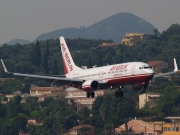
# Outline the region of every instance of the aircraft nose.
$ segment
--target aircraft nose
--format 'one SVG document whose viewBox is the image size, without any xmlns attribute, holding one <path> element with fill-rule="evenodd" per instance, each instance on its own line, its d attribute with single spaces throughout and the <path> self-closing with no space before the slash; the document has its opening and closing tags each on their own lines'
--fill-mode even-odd
<svg viewBox="0 0 180 135">
<path fill-rule="evenodd" d="M 146 69 L 145 72 L 150 74 L 154 74 L 154 70 L 152 69 Z"/>
<path fill-rule="evenodd" d="M 152 69 L 151 68 L 149 72 L 153 74 L 154 74 L 154 70 Z"/>
<path fill-rule="evenodd" d="M 151 68 L 151 73 L 154 74 L 154 70 L 152 69 Z"/>
</svg>

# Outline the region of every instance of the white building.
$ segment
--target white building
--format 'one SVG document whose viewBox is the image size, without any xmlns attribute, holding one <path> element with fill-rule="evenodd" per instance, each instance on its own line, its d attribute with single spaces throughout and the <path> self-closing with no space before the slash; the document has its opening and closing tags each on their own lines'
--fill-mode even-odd
<svg viewBox="0 0 180 135">
<path fill-rule="evenodd" d="M 59 92 L 63 91 L 62 90 L 62 88 L 58 87 L 31 87 L 30 90 L 30 95 L 32 96 L 36 96 L 47 95 Z"/>
<path fill-rule="evenodd" d="M 158 93 L 145 93 L 140 95 L 139 96 L 139 109 L 143 108 L 145 105 L 146 105 L 151 108 L 152 107 L 156 106 L 162 95 Z"/>
<path fill-rule="evenodd" d="M 95 91 L 95 97 L 93 98 L 87 98 L 86 95 L 86 91 L 75 89 L 77 88 L 70 87 L 66 90 L 67 92 L 66 98 L 69 99 L 74 99 L 75 102 L 82 105 L 89 106 L 87 107 L 91 108 L 93 103 L 95 100 L 97 96 L 102 96 L 104 95 L 104 91 L 103 90 L 99 90 Z"/>
</svg>

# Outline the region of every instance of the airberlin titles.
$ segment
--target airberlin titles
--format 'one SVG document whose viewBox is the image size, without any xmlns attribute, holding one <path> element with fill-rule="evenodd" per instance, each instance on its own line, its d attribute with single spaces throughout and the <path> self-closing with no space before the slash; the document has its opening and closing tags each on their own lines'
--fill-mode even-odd
<svg viewBox="0 0 180 135">
<path fill-rule="evenodd" d="M 112 66 L 110 70 L 108 71 L 113 71 L 122 70 L 126 70 L 126 69 L 128 65 L 127 63 L 126 65 L 122 65 Z"/>
<path fill-rule="evenodd" d="M 69 55 L 66 51 L 66 48 L 64 44 L 61 44 L 63 52 L 64 53 L 66 54 L 64 55 L 68 66 L 71 72 L 72 70 L 73 72 L 73 67 L 71 61 L 69 57 Z"/>
</svg>

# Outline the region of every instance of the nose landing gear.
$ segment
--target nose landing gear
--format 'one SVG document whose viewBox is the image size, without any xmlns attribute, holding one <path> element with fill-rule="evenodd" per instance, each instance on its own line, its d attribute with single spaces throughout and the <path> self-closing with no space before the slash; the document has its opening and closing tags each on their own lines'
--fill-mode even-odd
<svg viewBox="0 0 180 135">
<path fill-rule="evenodd" d="M 86 97 L 88 98 L 92 97 L 90 98 L 93 98 L 95 97 L 95 93 L 90 91 L 89 90 L 86 94 Z"/>
</svg>

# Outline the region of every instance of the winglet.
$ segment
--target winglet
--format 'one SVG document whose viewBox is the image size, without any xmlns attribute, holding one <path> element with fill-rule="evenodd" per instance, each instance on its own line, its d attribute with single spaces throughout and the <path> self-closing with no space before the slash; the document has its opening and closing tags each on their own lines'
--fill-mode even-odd
<svg viewBox="0 0 180 135">
<path fill-rule="evenodd" d="M 177 72 L 178 71 L 177 62 L 176 64 L 176 59 L 174 57 L 174 71 Z"/>
<path fill-rule="evenodd" d="M 9 73 L 7 70 L 7 69 L 2 59 L 1 58 L 1 62 L 3 66 L 5 72 L 8 73 Z"/>
</svg>

